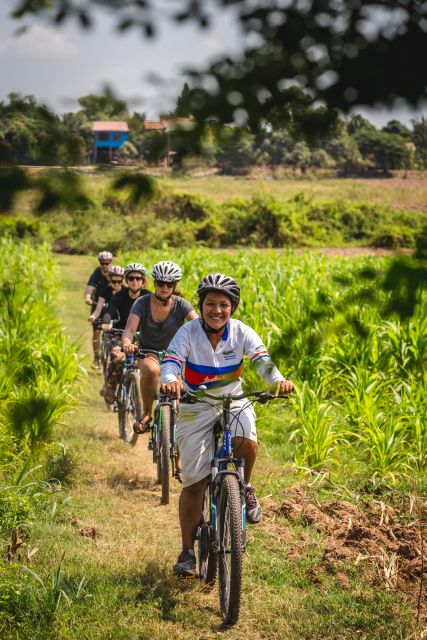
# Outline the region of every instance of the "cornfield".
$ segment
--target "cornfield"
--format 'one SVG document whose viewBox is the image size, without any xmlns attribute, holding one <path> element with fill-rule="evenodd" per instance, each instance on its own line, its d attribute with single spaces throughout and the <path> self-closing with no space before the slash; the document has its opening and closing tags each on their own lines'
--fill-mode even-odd
<svg viewBox="0 0 427 640">
<path fill-rule="evenodd" d="M 121 257 L 119 262 L 125 264 L 130 258 L 142 260 L 149 270 L 158 259 L 173 259 L 183 267 L 182 294 L 196 304 L 194 293 L 201 278 L 208 272 L 219 271 L 235 277 L 242 287 L 242 300 L 236 316 L 258 332 L 284 375 L 295 381 L 298 390 L 291 402 L 291 407 L 279 408 L 277 404 L 260 410 L 259 420 L 261 440 L 264 428 L 273 440 L 281 429 L 294 441 L 294 460 L 299 468 L 333 473 L 344 467 L 366 482 L 392 484 L 424 477 L 427 460 L 427 392 L 425 364 L 427 359 L 427 301 L 425 291 L 418 290 L 415 312 L 403 321 L 395 314 L 386 312 L 391 294 L 380 287 L 388 259 L 328 257 L 311 253 L 300 255 L 262 251 L 216 252 L 206 249 L 171 250 L 166 247 L 163 251 L 148 251 L 142 255 L 135 252 Z M 248 363 L 243 374 L 246 387 L 254 389 L 263 385 Z"/>
<path fill-rule="evenodd" d="M 0 243 L 1 260 L 0 269 L 0 473 L 4 475 L 34 461 L 46 445 L 54 438 L 56 428 L 64 414 L 75 401 L 76 382 L 82 373 L 81 360 L 76 349 L 64 334 L 57 320 L 55 307 L 58 276 L 53 257 L 47 247 L 34 248 L 24 243 L 16 243 L 5 237 Z"/>
</svg>

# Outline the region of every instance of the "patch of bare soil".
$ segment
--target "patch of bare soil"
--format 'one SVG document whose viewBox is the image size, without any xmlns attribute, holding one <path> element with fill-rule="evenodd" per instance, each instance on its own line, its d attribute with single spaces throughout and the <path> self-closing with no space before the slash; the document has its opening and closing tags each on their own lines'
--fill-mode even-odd
<svg viewBox="0 0 427 640">
<path fill-rule="evenodd" d="M 350 584 L 343 570 L 348 563 L 358 566 L 362 577 L 376 585 L 405 594 L 420 619 L 427 619 L 427 558 L 426 513 L 425 506 L 405 511 L 377 500 L 357 505 L 344 500 L 338 500 L 325 504 L 313 504 L 300 487 L 294 487 L 286 491 L 286 499 L 279 504 L 271 502 L 264 504 L 264 529 L 283 540 L 289 548 L 289 560 L 301 557 L 301 544 L 296 544 L 293 549 L 292 535 L 283 518 L 292 523 L 301 523 L 314 527 L 324 538 L 325 549 L 319 570 L 334 574 L 338 582 L 345 588 Z"/>
</svg>

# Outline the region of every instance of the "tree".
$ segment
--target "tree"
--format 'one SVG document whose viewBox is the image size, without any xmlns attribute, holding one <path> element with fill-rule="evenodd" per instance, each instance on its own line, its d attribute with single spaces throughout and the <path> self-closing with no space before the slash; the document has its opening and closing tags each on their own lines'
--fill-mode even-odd
<svg viewBox="0 0 427 640">
<path fill-rule="evenodd" d="M 416 147 L 415 154 L 416 159 L 420 164 L 422 168 L 427 169 L 427 117 L 423 116 L 412 120 L 413 131 L 412 136 L 412 140 Z"/>
<path fill-rule="evenodd" d="M 191 117 L 191 91 L 189 86 L 186 81 L 180 95 L 177 100 L 176 106 L 173 114 L 177 117 Z"/>
<path fill-rule="evenodd" d="M 399 98 L 414 106 L 424 96 L 427 83 L 427 65 L 420 65 L 420 52 L 427 50 L 426 8 L 424 0 L 359 0 L 348 2 L 341 0 L 311 0 L 285 3 L 281 0 L 258 3 L 251 0 L 216 0 L 216 5 L 236 10 L 229 15 L 238 20 L 246 41 L 255 34 L 257 43 L 233 55 L 218 59 L 206 68 L 192 72 L 191 112 L 201 123 L 213 116 L 223 122 L 233 122 L 238 95 L 240 113 L 245 110 L 250 128 L 257 129 L 264 118 L 264 104 L 268 97 L 274 105 L 282 106 L 282 92 L 288 81 L 295 82 L 330 107 L 348 112 L 356 105 L 392 104 Z M 15 0 L 14 18 L 20 19 L 30 14 L 49 18 L 58 25 L 75 18 L 84 29 L 92 24 L 94 6 L 102 6 L 115 14 L 118 29 L 124 31 L 133 27 L 140 28 L 147 37 L 154 37 L 158 28 L 158 12 L 154 11 L 155 0 L 131 0 L 124 2 L 105 0 L 75 2 L 71 0 Z M 211 4 L 205 0 L 177 0 L 175 13 L 170 14 L 177 24 L 193 21 L 205 29 L 215 18 Z M 202 84 L 207 74 L 216 82 L 217 89 L 209 92 Z"/>
<path fill-rule="evenodd" d="M 114 92 L 109 86 L 105 86 L 100 95 L 93 94 L 89 94 L 80 98 L 79 103 L 88 120 L 92 121 L 94 120 L 127 119 L 129 115 L 128 107 L 126 101 L 118 98 Z"/>
<path fill-rule="evenodd" d="M 361 129 L 355 136 L 356 141 L 363 156 L 367 159 L 371 161 L 373 166 L 377 169 L 386 172 L 391 169 L 399 169 L 404 167 L 407 150 L 405 146 L 405 139 L 396 134 L 387 133 L 373 129 Z"/>
<path fill-rule="evenodd" d="M 404 125 L 399 121 L 394 119 L 389 121 L 382 129 L 384 132 L 398 135 L 408 140 L 411 136 L 411 131 Z"/>
<path fill-rule="evenodd" d="M 253 147 L 254 141 L 254 136 L 245 129 L 241 127 L 229 126 L 222 133 L 221 147 L 218 151 L 216 157 L 217 163 L 224 173 L 232 174 L 241 172 L 254 163 Z"/>
<path fill-rule="evenodd" d="M 374 125 L 368 120 L 360 114 L 356 114 L 349 119 L 347 126 L 348 134 L 352 135 L 356 133 L 362 129 L 376 129 Z"/>
</svg>

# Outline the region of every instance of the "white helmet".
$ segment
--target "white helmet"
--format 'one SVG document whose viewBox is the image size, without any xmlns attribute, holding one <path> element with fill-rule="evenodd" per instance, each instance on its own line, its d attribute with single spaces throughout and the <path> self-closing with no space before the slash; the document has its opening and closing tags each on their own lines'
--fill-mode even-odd
<svg viewBox="0 0 427 640">
<path fill-rule="evenodd" d="M 98 258 L 99 262 L 108 261 L 112 261 L 114 256 L 113 255 L 111 252 L 107 251 L 102 251 L 98 254 Z"/>
<path fill-rule="evenodd" d="M 161 281 L 171 283 L 175 283 L 181 280 L 182 276 L 182 271 L 180 267 L 175 263 L 171 261 L 162 261 L 155 264 L 151 274 L 155 281 Z"/>
<path fill-rule="evenodd" d="M 114 275 L 123 276 L 124 274 L 124 268 L 118 265 L 110 265 L 108 268 L 108 272 L 110 275 Z"/>
<path fill-rule="evenodd" d="M 144 278 L 146 274 L 146 269 L 143 264 L 139 263 L 130 263 L 125 267 L 124 272 L 124 276 L 126 277 L 129 273 L 133 272 L 137 272 L 141 273 L 141 274 Z"/>
</svg>

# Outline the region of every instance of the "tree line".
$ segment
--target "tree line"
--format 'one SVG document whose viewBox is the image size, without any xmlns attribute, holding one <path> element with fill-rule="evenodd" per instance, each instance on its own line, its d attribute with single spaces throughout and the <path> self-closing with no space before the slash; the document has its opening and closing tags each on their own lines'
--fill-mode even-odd
<svg viewBox="0 0 427 640">
<path fill-rule="evenodd" d="M 156 164 L 171 149 L 176 151 L 178 160 L 187 155 L 218 167 L 225 173 L 243 173 L 254 165 L 269 166 L 273 171 L 279 167 L 303 173 L 308 170 L 331 170 L 340 175 L 358 175 L 402 169 L 427 169 L 427 117 L 423 116 L 413 119 L 409 128 L 397 120 L 391 120 L 381 129 L 359 114 L 344 118 L 337 111 L 323 107 L 314 107 L 312 97 L 295 87 L 283 91 L 283 101 L 279 107 L 275 104 L 266 107 L 262 124 L 254 132 L 245 124 L 220 125 L 212 121 L 205 123 L 203 135 L 179 131 L 169 134 L 159 131 L 144 131 L 146 114 L 130 110 L 126 101 L 117 97 L 111 89 L 105 88 L 101 94 L 90 94 L 79 98 L 77 111 L 58 114 L 32 96 L 10 94 L 7 101 L 0 102 L 0 164 L 32 164 L 74 166 L 91 162 L 93 146 L 92 120 L 126 120 L 129 125 L 129 139 L 119 150 L 119 159 L 144 164 Z M 179 116 L 191 116 L 191 91 L 186 83 L 171 114 Z M 316 122 L 311 132 L 307 122 Z"/>
</svg>

